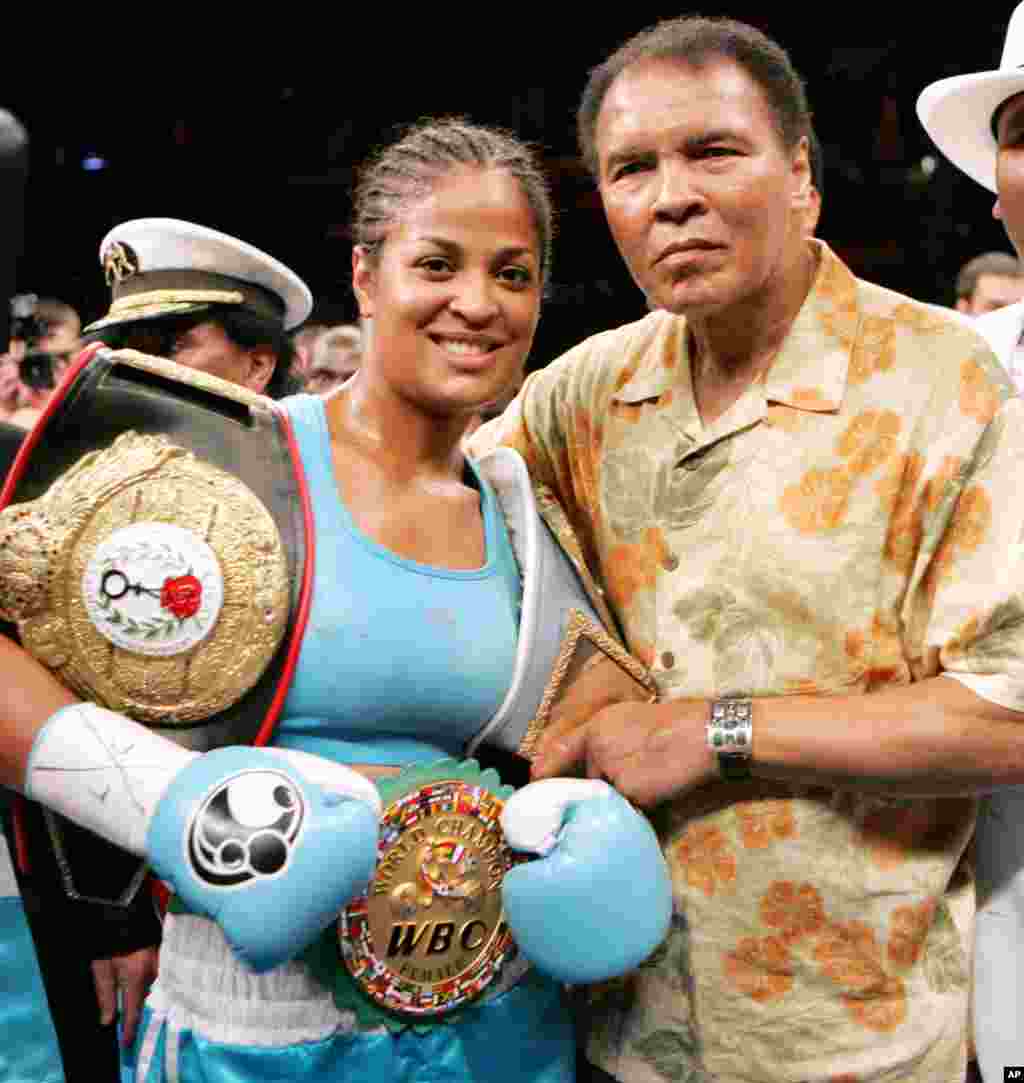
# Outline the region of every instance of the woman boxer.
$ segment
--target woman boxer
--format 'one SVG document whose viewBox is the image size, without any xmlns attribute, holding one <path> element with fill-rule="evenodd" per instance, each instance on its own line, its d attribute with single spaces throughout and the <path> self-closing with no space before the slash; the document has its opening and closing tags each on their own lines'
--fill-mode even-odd
<svg viewBox="0 0 1024 1083">
<path fill-rule="evenodd" d="M 537 796 L 509 841 L 548 855 L 503 875 L 500 898 L 521 952 L 539 966 L 528 970 L 507 959 L 497 979 L 483 966 L 473 996 L 462 985 L 467 959 L 448 947 L 477 948 L 487 922 L 490 843 L 481 843 L 488 813 L 475 806 L 479 775 L 452 763 L 438 774 L 433 766 L 441 757 L 460 757 L 508 696 L 516 661 L 521 595 L 520 573 L 498 499 L 481 469 L 463 457 L 460 441 L 475 412 L 519 378 L 533 338 L 550 257 L 551 211 L 543 177 L 528 151 L 506 135 L 455 121 L 424 124 L 381 153 L 364 171 L 356 195 L 354 288 L 370 332 L 359 373 L 332 397 L 285 399 L 311 496 L 316 543 L 314 598 L 296 670 L 272 744 L 294 756 L 301 776 L 311 754 L 374 779 L 399 808 L 408 793 L 418 794 L 410 823 L 430 821 L 430 784 L 462 771 L 471 784 L 434 833 L 410 831 L 411 846 L 381 860 L 366 910 L 345 919 L 342 951 L 349 968 L 339 981 L 330 970 L 339 960 L 313 954 L 258 972 L 239 960 L 237 927 L 221 929 L 216 905 L 187 898 L 168 915 L 158 976 L 125 1071 L 141 1083 L 165 1079 L 461 1079 L 570 1081 L 574 1073 L 574 1041 L 560 983 L 626 968 L 655 946 L 668 921 L 669 889 L 657 845 L 646 822 L 602 783 L 583 782 L 576 798 Z M 634 884 L 649 884 L 649 917 L 634 915 L 627 927 L 607 928 L 608 902 Z M 367 959 L 352 945 L 382 905 L 396 969 L 381 985 L 381 936 Z M 366 823 L 351 823 L 353 880 L 363 876 Z M 417 953 L 450 959 L 446 973 L 400 961 Z M 354 821 L 373 804 L 352 785 L 348 790 Z M 430 1012 L 458 987 L 458 1011 Z M 592 973 L 589 961 L 607 950 L 615 959 Z M 371 977 L 361 989 L 346 975 Z"/>
</svg>

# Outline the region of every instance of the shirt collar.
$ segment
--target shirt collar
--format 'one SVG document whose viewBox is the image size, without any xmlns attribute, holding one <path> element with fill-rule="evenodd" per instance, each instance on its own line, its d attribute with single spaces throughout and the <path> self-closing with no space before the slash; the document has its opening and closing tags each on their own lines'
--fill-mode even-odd
<svg viewBox="0 0 1024 1083">
<path fill-rule="evenodd" d="M 861 319 L 855 277 L 824 242 L 811 240 L 820 261 L 812 287 L 763 383 L 765 400 L 781 403 L 806 411 L 833 412 L 841 408 L 852 352 L 856 346 Z M 634 374 L 612 396 L 616 402 L 635 403 L 658 398 L 671 387 L 677 388 L 681 398 L 693 398 L 685 318 L 663 313 L 650 348 L 646 350 Z"/>
</svg>

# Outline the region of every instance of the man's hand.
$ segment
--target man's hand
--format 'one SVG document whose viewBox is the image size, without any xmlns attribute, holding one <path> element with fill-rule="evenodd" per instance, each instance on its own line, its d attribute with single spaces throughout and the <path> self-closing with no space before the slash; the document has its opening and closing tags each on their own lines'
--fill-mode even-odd
<svg viewBox="0 0 1024 1083">
<path fill-rule="evenodd" d="M 677 700 L 658 704 L 618 703 L 602 709 L 581 726 L 570 719 L 551 725 L 539 741 L 533 763 L 532 778 L 538 779 L 582 772 L 591 778 L 603 778 L 628 799 L 643 807 L 650 807 L 718 777 L 717 763 L 706 743 L 707 700 Z"/>
<path fill-rule="evenodd" d="M 122 994 L 122 1042 L 126 1047 L 133 1043 L 143 1003 L 149 988 L 157 975 L 158 951 L 157 947 L 146 947 L 124 956 L 95 960 L 91 964 L 102 1026 L 112 1024 L 117 1013 L 118 990 Z"/>
</svg>

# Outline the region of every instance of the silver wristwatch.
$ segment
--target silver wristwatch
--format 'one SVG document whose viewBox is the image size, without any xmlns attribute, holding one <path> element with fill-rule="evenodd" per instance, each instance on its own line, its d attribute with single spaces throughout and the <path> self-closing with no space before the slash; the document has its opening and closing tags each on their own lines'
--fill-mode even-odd
<svg viewBox="0 0 1024 1083">
<path fill-rule="evenodd" d="M 751 778 L 750 763 L 752 756 L 752 700 L 739 698 L 712 700 L 709 718 L 706 729 L 708 746 L 716 753 L 721 775 L 726 781 L 742 781 Z"/>
</svg>

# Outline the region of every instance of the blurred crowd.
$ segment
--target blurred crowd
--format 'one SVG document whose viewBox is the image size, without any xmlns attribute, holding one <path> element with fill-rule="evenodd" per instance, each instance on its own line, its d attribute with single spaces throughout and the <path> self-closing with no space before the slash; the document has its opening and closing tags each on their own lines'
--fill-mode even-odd
<svg viewBox="0 0 1024 1083">
<path fill-rule="evenodd" d="M 0 420 L 27 430 L 35 422 L 71 360 L 83 346 L 81 317 L 74 307 L 60 299 L 22 293 L 11 300 L 11 335 L 7 352 L 0 356 Z M 289 370 L 280 381 L 280 393 L 303 391 L 319 395 L 328 395 L 352 376 L 359 367 L 364 341 L 364 330 L 357 324 L 330 325 L 316 322 L 308 322 L 290 336 L 291 358 Z M 178 343 L 203 320 L 197 318 L 178 322 L 174 329 Z M 174 348 L 157 349 L 152 351 L 174 355 Z M 145 343 L 135 343 L 141 349 Z"/>
</svg>

